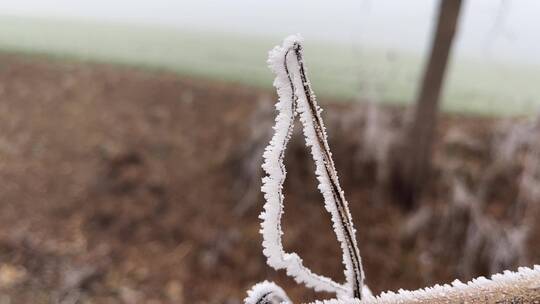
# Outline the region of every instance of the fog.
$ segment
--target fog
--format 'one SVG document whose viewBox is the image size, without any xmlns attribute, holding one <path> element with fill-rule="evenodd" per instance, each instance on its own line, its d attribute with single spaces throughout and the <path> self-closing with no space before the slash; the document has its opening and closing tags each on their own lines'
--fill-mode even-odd
<svg viewBox="0 0 540 304">
<path fill-rule="evenodd" d="M 306 38 L 332 42 L 332 41 L 369 47 L 411 52 L 424 54 L 428 43 L 438 1 L 430 0 L 401 1 L 393 0 L 351 0 L 333 1 L 311 0 L 282 0 L 264 1 L 242 0 L 215 1 L 205 0 L 180 1 L 176 0 L 114 0 L 95 0 L 91 1 L 73 0 L 28 0 L 4 1 L 0 2 L 0 12 L 4 15 L 83 18 L 99 19 L 108 21 L 169 26 L 185 29 L 242 33 L 252 35 L 284 35 L 292 33 L 302 33 Z M 465 12 L 462 17 L 460 34 L 456 46 L 456 56 L 506 62 L 540 63 L 540 42 L 538 38 L 540 2 L 521 0 L 507 1 L 483 0 L 465 1 Z"/>
</svg>

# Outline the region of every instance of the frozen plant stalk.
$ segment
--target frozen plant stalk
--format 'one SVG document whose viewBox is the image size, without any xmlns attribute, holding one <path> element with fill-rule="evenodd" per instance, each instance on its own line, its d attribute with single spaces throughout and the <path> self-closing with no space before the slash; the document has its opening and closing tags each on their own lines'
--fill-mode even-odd
<svg viewBox="0 0 540 304">
<path fill-rule="evenodd" d="M 270 51 L 268 62 L 271 69 L 276 75 L 274 83 L 280 99 L 276 105 L 278 112 L 274 128 L 275 132 L 264 153 L 264 162 L 262 166 L 267 175 L 263 179 L 262 191 L 265 199 L 264 210 L 260 215 L 263 240 L 263 251 L 269 265 L 277 270 L 283 269 L 298 282 L 316 290 L 336 293 L 338 298 L 315 303 L 335 304 L 348 303 L 540 303 L 540 266 L 533 269 L 522 268 L 516 273 L 508 272 L 494 276 L 489 280 L 481 277 L 466 284 L 456 281 L 451 285 L 438 286 L 414 291 L 401 290 L 397 293 L 388 292 L 373 298 L 364 283 L 364 275 L 351 217 L 330 152 L 325 129 L 316 100 L 306 73 L 302 52 L 302 38 L 298 36 L 289 36 L 282 44 Z M 315 171 L 326 209 L 331 215 L 334 230 L 342 249 L 346 283 L 340 284 L 327 277 L 316 274 L 302 264 L 302 259 L 295 253 L 286 253 L 283 247 L 281 221 L 284 203 L 283 186 L 286 175 L 284 160 L 286 146 L 291 136 L 296 115 L 300 117 L 306 142 L 310 149 L 315 165 Z M 245 304 L 268 304 L 291 303 L 284 291 L 274 283 L 265 281 L 255 285 L 248 293 Z"/>
<path fill-rule="evenodd" d="M 363 273 L 359 251 L 356 243 L 355 234 L 347 202 L 341 189 L 329 148 L 325 128 L 320 114 L 321 110 L 317 103 L 309 81 L 307 77 L 302 55 L 302 39 L 298 36 L 289 36 L 282 45 L 275 47 L 270 53 L 268 62 L 270 67 L 277 76 L 274 83 L 280 99 L 276 106 L 279 112 L 276 120 L 275 133 L 264 153 L 264 161 L 263 168 L 267 175 L 263 179 L 262 189 L 266 202 L 261 216 L 264 253 L 268 259 L 268 264 L 276 269 L 284 269 L 297 281 L 317 290 L 337 293 L 341 297 L 362 299 Z M 303 266 L 301 257 L 294 253 L 285 253 L 282 243 L 281 217 L 283 213 L 284 196 L 282 192 L 286 173 L 283 160 L 286 146 L 291 136 L 295 118 L 299 114 L 306 142 L 310 148 L 315 165 L 315 171 L 319 183 L 318 187 L 323 196 L 326 208 L 330 213 L 336 235 L 342 249 L 346 280 L 345 284 L 339 284 L 327 277 L 315 274 Z"/>
</svg>

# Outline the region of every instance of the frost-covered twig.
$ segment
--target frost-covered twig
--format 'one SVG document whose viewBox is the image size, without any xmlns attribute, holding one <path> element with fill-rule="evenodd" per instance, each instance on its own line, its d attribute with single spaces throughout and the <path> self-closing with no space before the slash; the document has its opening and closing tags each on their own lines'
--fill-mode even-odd
<svg viewBox="0 0 540 304">
<path fill-rule="evenodd" d="M 540 303 L 540 265 L 533 268 L 522 267 L 516 272 L 505 271 L 504 273 L 493 275 L 490 280 L 484 277 L 476 278 L 465 284 L 456 280 L 450 285 L 437 285 L 423 289 L 412 291 L 401 290 L 397 293 L 389 292 L 384 293 L 372 299 L 368 299 L 365 303 L 382 304 L 389 304 L 398 303 L 403 304 L 416 303 L 418 304 L 429 303 L 437 304 L 442 303 L 499 304 L 522 303 Z"/>
<path fill-rule="evenodd" d="M 279 112 L 276 120 L 275 133 L 265 152 L 263 168 L 267 174 L 263 179 L 262 191 L 266 200 L 264 211 L 261 215 L 264 253 L 268 259 L 268 264 L 277 269 L 286 269 L 288 274 L 300 282 L 319 291 L 335 292 L 340 296 L 346 296 L 360 299 L 363 285 L 363 272 L 358 248 L 356 244 L 355 234 L 347 202 L 341 189 L 329 148 L 325 128 L 320 115 L 321 110 L 317 103 L 307 76 L 302 56 L 302 39 L 298 36 L 289 36 L 282 45 L 275 48 L 270 52 L 269 65 L 276 75 L 274 85 L 278 90 L 279 101 L 276 106 Z M 283 161 L 287 143 L 290 139 L 295 116 L 299 114 L 307 144 L 310 148 L 316 167 L 315 171 L 319 182 L 319 189 L 323 195 L 326 209 L 331 213 L 334 229 L 341 246 L 345 268 L 346 285 L 338 284 L 329 278 L 312 273 L 309 269 L 303 266 L 301 258 L 294 253 L 286 253 L 283 248 L 281 238 L 281 220 L 284 196 L 282 192 L 286 171 Z"/>
<path fill-rule="evenodd" d="M 270 304 L 291 303 L 291 301 L 283 290 L 273 282 L 263 281 L 253 286 L 248 292 L 248 296 L 244 300 L 244 304 Z"/>
<path fill-rule="evenodd" d="M 361 303 L 370 304 L 439 304 L 459 303 L 480 304 L 535 304 L 540 303 L 540 265 L 530 268 L 522 267 L 516 272 L 506 271 L 502 273 L 493 275 L 490 279 L 479 277 L 466 283 L 455 280 L 451 284 L 437 285 L 412 291 L 400 290 L 396 293 L 392 292 L 385 292 L 375 297 L 369 296 L 362 301 L 355 299 L 334 299 L 314 302 L 313 304 L 357 304 Z M 282 289 L 273 283 L 265 282 L 256 285 L 248 292 L 248 296 L 245 301 L 246 304 L 263 304 L 292 303 L 285 294 Z"/>
</svg>

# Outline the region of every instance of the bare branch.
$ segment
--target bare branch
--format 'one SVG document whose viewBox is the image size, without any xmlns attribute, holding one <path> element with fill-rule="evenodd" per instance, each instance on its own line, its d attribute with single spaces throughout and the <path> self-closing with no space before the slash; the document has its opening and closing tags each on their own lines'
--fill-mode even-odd
<svg viewBox="0 0 540 304">
<path fill-rule="evenodd" d="M 302 84 L 303 93 L 309 106 L 308 112 L 313 124 L 308 124 L 304 123 L 304 129 L 314 127 L 316 138 L 316 143 L 311 143 L 318 145 L 318 149 L 323 152 L 322 155 L 325 172 L 331 187 L 332 202 L 339 218 L 338 222 L 333 218 L 337 231 L 338 239 L 342 244 L 342 248 L 345 260 L 351 261 L 345 264 L 348 275 L 347 279 L 349 284 L 352 284 L 352 296 L 358 299 L 362 299 L 362 291 L 364 275 L 362 267 L 360 254 L 357 246 L 354 229 L 351 216 L 346 199 L 339 183 L 338 177 L 327 140 L 324 123 L 320 114 L 321 110 L 318 105 L 309 80 L 307 77 L 302 54 L 302 48 L 301 44 L 297 42 L 293 46 L 299 66 L 300 77 Z M 345 234 L 340 238 L 341 233 Z"/>
</svg>

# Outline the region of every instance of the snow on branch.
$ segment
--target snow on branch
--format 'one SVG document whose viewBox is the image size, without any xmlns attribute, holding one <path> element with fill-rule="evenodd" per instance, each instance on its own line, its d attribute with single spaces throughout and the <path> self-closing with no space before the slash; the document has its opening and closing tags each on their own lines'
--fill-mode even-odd
<svg viewBox="0 0 540 304">
<path fill-rule="evenodd" d="M 298 282 L 316 290 L 336 293 L 336 299 L 314 302 L 321 304 L 370 303 L 534 303 L 540 303 L 540 267 L 531 268 L 520 268 L 518 272 L 507 272 L 493 276 L 491 280 L 481 277 L 466 284 L 456 281 L 449 285 L 439 286 L 413 291 L 401 290 L 397 293 L 389 292 L 373 297 L 364 283 L 364 275 L 360 256 L 355 237 L 356 232 L 353 225 L 347 202 L 342 191 L 327 140 L 326 130 L 320 114 L 322 110 L 318 105 L 306 72 L 303 56 L 302 38 L 298 36 L 288 36 L 281 46 L 276 46 L 269 54 L 268 64 L 276 76 L 274 83 L 279 97 L 276 107 L 278 113 L 275 121 L 274 134 L 263 155 L 264 159 L 263 168 L 266 174 L 263 178 L 262 190 L 265 199 L 264 210 L 260 215 L 263 240 L 263 251 L 269 265 L 277 270 L 283 269 Z M 283 186 L 286 175 L 284 160 L 286 146 L 291 137 L 295 119 L 298 115 L 302 124 L 306 143 L 310 149 L 315 165 L 315 172 L 319 183 L 318 188 L 324 199 L 324 206 L 331 216 L 334 230 L 342 250 L 346 282 L 342 285 L 327 277 L 313 273 L 310 269 L 304 266 L 301 258 L 295 253 L 286 253 L 283 247 L 281 221 L 284 210 L 284 201 Z M 245 304 L 266 304 L 291 303 L 284 291 L 274 283 L 265 281 L 254 286 L 248 293 Z"/>
</svg>

